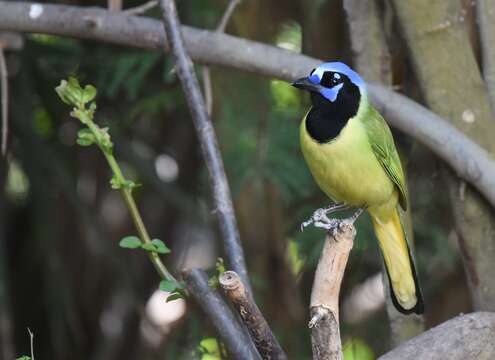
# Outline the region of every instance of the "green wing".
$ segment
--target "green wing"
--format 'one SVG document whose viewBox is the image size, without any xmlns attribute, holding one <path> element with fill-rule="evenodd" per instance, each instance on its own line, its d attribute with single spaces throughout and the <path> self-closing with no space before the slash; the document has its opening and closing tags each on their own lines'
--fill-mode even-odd
<svg viewBox="0 0 495 360">
<path fill-rule="evenodd" d="M 381 115 L 370 104 L 370 110 L 363 120 L 368 136 L 369 141 L 375 155 L 388 176 L 395 184 L 399 191 L 399 202 L 403 210 L 407 210 L 407 190 L 405 182 L 405 178 L 400 159 L 389 127 Z"/>
</svg>

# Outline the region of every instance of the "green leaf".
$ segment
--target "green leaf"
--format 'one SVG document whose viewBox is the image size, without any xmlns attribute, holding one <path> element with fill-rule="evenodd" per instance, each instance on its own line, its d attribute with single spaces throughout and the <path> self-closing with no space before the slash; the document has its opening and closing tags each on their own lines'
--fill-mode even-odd
<svg viewBox="0 0 495 360">
<path fill-rule="evenodd" d="M 18 358 L 15 359 L 18 360 L 31 360 L 31 357 L 27 356 L 22 356 Z"/>
<path fill-rule="evenodd" d="M 69 81 L 63 80 L 61 81 L 60 85 L 55 88 L 56 91 L 62 101 L 68 105 L 74 106 L 78 106 L 78 101 L 81 95 L 80 88 L 78 81 L 74 78 L 69 78 Z"/>
<path fill-rule="evenodd" d="M 183 299 L 184 297 L 184 295 L 178 292 L 175 292 L 173 293 L 167 297 L 166 301 L 167 303 L 178 299 Z"/>
<path fill-rule="evenodd" d="M 139 238 L 135 236 L 126 236 L 119 242 L 119 246 L 123 248 L 134 249 L 139 248 L 143 245 L 142 244 Z"/>
<path fill-rule="evenodd" d="M 90 129 L 85 128 L 80 130 L 79 129 L 78 134 L 77 143 L 82 146 L 89 146 L 95 143 L 96 140 L 94 135 L 91 131 Z"/>
<path fill-rule="evenodd" d="M 376 358 L 373 352 L 369 346 L 363 340 L 356 338 L 351 338 L 344 343 L 343 350 L 344 360 L 373 360 Z"/>
<path fill-rule="evenodd" d="M 171 253 L 171 251 L 165 244 L 162 240 L 158 239 L 154 239 L 153 238 L 152 243 L 156 248 L 156 252 L 160 253 L 161 254 L 167 254 Z"/>
<path fill-rule="evenodd" d="M 141 246 L 142 248 L 143 249 L 150 252 L 157 252 L 157 250 L 154 244 L 150 243 L 146 243 Z"/>
<path fill-rule="evenodd" d="M 162 280 L 159 285 L 159 289 L 162 291 L 169 292 L 175 292 L 180 286 L 176 281 L 168 280 Z"/>
<path fill-rule="evenodd" d="M 199 346 L 198 345 L 199 350 L 203 355 L 202 359 L 206 359 L 204 355 L 209 355 L 208 359 L 220 359 L 222 358 L 221 351 L 221 347 L 219 343 L 216 338 L 206 338 L 201 340 Z"/>
<path fill-rule="evenodd" d="M 69 105 L 77 107 L 83 109 L 87 103 L 92 101 L 96 97 L 97 91 L 95 87 L 91 85 L 86 85 L 83 89 L 80 85 L 78 80 L 74 77 L 69 77 L 68 81 L 62 80 L 59 86 L 58 85 L 55 89 L 57 93 L 63 102 Z M 94 107 L 92 111 L 94 112 Z"/>
<path fill-rule="evenodd" d="M 224 262 L 223 258 L 219 257 L 216 262 L 216 269 L 219 275 L 225 272 L 226 271 Z"/>
<path fill-rule="evenodd" d="M 90 85 L 86 85 L 83 90 L 82 93 L 82 100 L 83 104 L 85 104 L 91 101 L 95 98 L 97 93 L 97 89 L 94 86 Z"/>
</svg>

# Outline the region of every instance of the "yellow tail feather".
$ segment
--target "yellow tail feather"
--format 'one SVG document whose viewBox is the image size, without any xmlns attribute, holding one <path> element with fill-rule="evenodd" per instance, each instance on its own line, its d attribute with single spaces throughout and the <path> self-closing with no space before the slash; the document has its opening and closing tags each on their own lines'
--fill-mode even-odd
<svg viewBox="0 0 495 360">
<path fill-rule="evenodd" d="M 390 283 L 392 299 L 398 310 L 404 313 L 410 313 L 412 312 L 421 313 L 423 309 L 421 294 L 418 283 L 416 273 L 400 218 L 399 210 L 395 208 L 388 211 L 370 209 L 370 212 L 376 235 L 382 252 Z"/>
</svg>

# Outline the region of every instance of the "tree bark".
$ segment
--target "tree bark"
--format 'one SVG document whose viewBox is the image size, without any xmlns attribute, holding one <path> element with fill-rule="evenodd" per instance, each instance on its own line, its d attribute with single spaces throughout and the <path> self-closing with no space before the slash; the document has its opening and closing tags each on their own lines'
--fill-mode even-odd
<svg viewBox="0 0 495 360">
<path fill-rule="evenodd" d="M 243 283 L 238 274 L 232 271 L 227 271 L 219 276 L 219 281 L 228 299 L 232 302 L 244 324 L 247 328 L 254 343 L 260 354 L 263 359 L 272 360 L 287 360 L 287 356 L 282 349 L 256 304 L 247 294 Z"/>
<path fill-rule="evenodd" d="M 191 58 L 185 46 L 182 30 L 175 5 L 174 0 L 161 0 L 160 3 L 162 11 L 163 23 L 167 39 L 162 42 L 165 48 L 169 47 L 174 59 L 178 76 L 180 80 L 201 147 L 202 153 L 208 172 L 210 185 L 216 209 L 220 231 L 222 237 L 227 260 L 232 269 L 238 273 L 246 287 L 247 293 L 251 296 L 252 292 L 245 262 L 244 251 L 241 245 L 240 237 L 233 207 L 231 194 L 216 136 L 215 130 L 206 108 L 192 64 Z"/>
<path fill-rule="evenodd" d="M 411 54 L 414 68 L 426 101 L 433 111 L 449 119 L 452 124 L 483 147 L 491 154 L 495 154 L 495 143 L 493 139 L 495 128 L 487 95 L 469 40 L 465 25 L 461 19 L 461 2 L 446 0 L 431 1 L 419 0 L 415 2 L 392 0 Z M 482 310 L 495 310 L 495 252 L 495 213 L 492 207 L 469 185 L 464 192 L 463 181 L 452 174 L 448 174 L 448 187 L 460 243 L 460 247 L 475 309 Z"/>
<path fill-rule="evenodd" d="M 317 266 L 311 295 L 310 308 L 311 319 L 308 326 L 311 330 L 311 337 L 313 354 L 313 358 L 317 360 L 342 360 L 343 358 L 339 326 L 339 299 L 340 289 L 346 266 L 356 233 L 354 226 L 342 223 L 333 235 L 329 234 L 325 240 L 325 244 Z"/>
<path fill-rule="evenodd" d="M 462 315 L 447 321 L 408 341 L 382 356 L 377 360 L 436 360 L 440 359 L 457 360 L 490 360 L 495 358 L 495 343 L 493 340 L 495 337 L 495 314 L 486 312 L 478 312 L 465 315 Z"/>
<path fill-rule="evenodd" d="M 249 337 L 246 331 L 242 328 L 237 319 L 220 295 L 218 291 L 209 287 L 207 275 L 202 270 L 196 269 L 185 271 L 184 276 L 186 281 L 188 290 L 193 296 L 212 322 L 221 338 L 226 345 L 231 356 L 236 359 L 260 359 L 259 355 Z"/>
</svg>

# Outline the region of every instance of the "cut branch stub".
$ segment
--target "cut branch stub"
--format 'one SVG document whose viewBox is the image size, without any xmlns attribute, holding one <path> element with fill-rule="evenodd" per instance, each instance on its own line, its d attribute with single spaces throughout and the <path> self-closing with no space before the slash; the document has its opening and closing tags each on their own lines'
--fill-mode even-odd
<svg viewBox="0 0 495 360">
<path fill-rule="evenodd" d="M 340 288 L 349 254 L 353 246 L 353 242 L 356 234 L 356 230 L 352 224 L 342 222 L 333 234 L 327 236 L 323 250 L 318 263 L 312 290 L 310 306 L 310 314 L 311 318 L 308 326 L 311 330 L 311 335 L 313 355 L 314 359 L 319 360 L 342 360 L 343 358 L 339 327 L 339 307 L 338 309 Z"/>
<path fill-rule="evenodd" d="M 280 346 L 259 309 L 250 296 L 247 296 L 244 286 L 238 274 L 233 271 L 226 271 L 219 276 L 219 282 L 227 296 L 233 304 L 249 332 L 254 343 L 263 359 L 284 360 L 288 358 Z"/>
<path fill-rule="evenodd" d="M 234 314 L 222 298 L 219 292 L 208 285 L 208 277 L 204 271 L 197 269 L 183 271 L 183 275 L 187 285 L 187 289 L 192 295 L 211 320 L 222 340 L 225 344 L 231 357 L 236 359 L 251 360 L 258 360 L 259 356 L 251 340 L 239 322 Z"/>
</svg>

